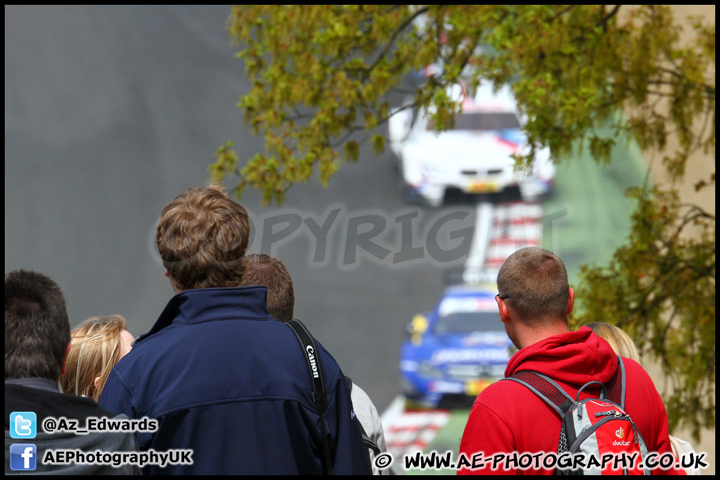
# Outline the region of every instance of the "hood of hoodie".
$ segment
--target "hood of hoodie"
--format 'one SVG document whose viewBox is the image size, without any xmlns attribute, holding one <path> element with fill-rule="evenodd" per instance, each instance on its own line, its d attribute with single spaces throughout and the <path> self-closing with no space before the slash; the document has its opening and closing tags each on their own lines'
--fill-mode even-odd
<svg viewBox="0 0 720 480">
<path fill-rule="evenodd" d="M 574 385 L 583 385 L 591 381 L 596 380 L 605 383 L 613 376 L 618 364 L 616 355 L 609 344 L 587 327 L 582 327 L 575 331 L 552 336 L 518 351 L 509 361 L 504 375 L 508 377 L 521 370 L 530 370 L 547 375 L 557 381 Z"/>
</svg>

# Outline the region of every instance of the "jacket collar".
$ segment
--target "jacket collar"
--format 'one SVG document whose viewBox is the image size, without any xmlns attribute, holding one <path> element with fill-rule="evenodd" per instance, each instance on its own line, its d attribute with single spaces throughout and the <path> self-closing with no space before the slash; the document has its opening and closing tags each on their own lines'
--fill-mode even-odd
<svg viewBox="0 0 720 480">
<path fill-rule="evenodd" d="M 138 343 L 172 324 L 195 324 L 202 323 L 208 320 L 255 319 L 267 319 L 271 318 L 267 311 L 266 300 L 268 289 L 264 286 L 193 289 L 181 292 L 172 297 L 151 329 L 136 339 L 133 345 Z"/>
<path fill-rule="evenodd" d="M 62 393 L 62 390 L 58 381 L 47 378 L 35 377 L 24 377 L 26 378 L 8 379 L 5 380 L 5 384 L 13 384 L 43 390 Z"/>
</svg>

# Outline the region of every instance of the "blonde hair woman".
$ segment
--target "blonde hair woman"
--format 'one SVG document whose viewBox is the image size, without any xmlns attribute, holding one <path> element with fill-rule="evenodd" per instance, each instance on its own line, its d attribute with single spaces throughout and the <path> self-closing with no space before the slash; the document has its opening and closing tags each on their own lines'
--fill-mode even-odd
<svg viewBox="0 0 720 480">
<path fill-rule="evenodd" d="M 633 360 L 641 364 L 641 360 L 639 354 L 635 345 L 631 338 L 621 329 L 613 325 L 599 322 L 595 322 L 586 325 L 598 335 L 607 341 L 615 352 L 619 356 Z"/>
<path fill-rule="evenodd" d="M 588 327 L 599 336 L 606 340 L 617 355 L 641 363 L 639 354 L 635 345 L 631 338 L 622 329 L 610 324 L 599 322 L 593 322 L 586 325 Z M 683 455 L 696 452 L 691 444 L 686 441 L 670 435 L 670 439 L 673 452 L 678 459 Z M 701 475 L 699 468 L 694 468 L 685 468 L 687 475 Z"/>
<path fill-rule="evenodd" d="M 126 319 L 120 315 L 93 317 L 84 321 L 71 331 L 71 348 L 68 354 L 65 374 L 61 376 L 60 381 L 64 393 L 85 396 L 98 401 L 109 374 L 116 363 L 131 350 L 134 338 L 126 329 Z"/>
</svg>

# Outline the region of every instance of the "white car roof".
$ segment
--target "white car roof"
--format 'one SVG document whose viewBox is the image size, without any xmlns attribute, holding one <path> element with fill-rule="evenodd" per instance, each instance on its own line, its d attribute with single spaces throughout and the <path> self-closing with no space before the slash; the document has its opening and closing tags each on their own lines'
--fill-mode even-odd
<svg viewBox="0 0 720 480">
<path fill-rule="evenodd" d="M 449 87 L 448 95 L 453 99 L 457 100 L 464 99 L 462 103 L 462 109 L 464 113 L 491 112 L 504 112 L 517 114 L 517 105 L 511 89 L 509 85 L 503 85 L 497 92 L 493 93 L 493 84 L 485 82 L 479 86 L 473 98 L 467 98 L 467 92 L 464 83 L 455 84 Z M 426 117 L 434 111 L 434 106 L 431 106 L 427 115 L 422 115 Z"/>
<path fill-rule="evenodd" d="M 486 83 L 479 86 L 475 95 L 473 98 L 465 98 L 463 105 L 463 112 L 511 112 L 515 113 L 517 109 L 516 103 L 511 89 L 508 85 L 504 85 L 495 93 L 493 93 L 493 87 L 491 83 Z"/>
</svg>

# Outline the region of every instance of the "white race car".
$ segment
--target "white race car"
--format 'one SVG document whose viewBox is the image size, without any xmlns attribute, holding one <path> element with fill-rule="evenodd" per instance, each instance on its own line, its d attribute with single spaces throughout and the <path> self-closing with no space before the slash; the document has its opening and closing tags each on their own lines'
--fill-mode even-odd
<svg viewBox="0 0 720 480">
<path fill-rule="evenodd" d="M 526 144 L 514 97 L 509 86 L 504 86 L 495 94 L 491 84 L 484 84 L 479 87 L 474 98 L 464 98 L 461 112 L 455 116 L 455 124 L 451 130 L 436 132 L 432 122 L 423 114 L 415 115 L 411 109 L 400 110 L 390 117 L 389 126 L 390 149 L 398 156 L 402 191 L 406 200 L 413 203 L 421 203 L 436 207 L 442 205 L 447 189 L 456 189 L 469 194 L 498 193 L 508 189 L 518 189 L 523 201 L 537 200 L 551 193 L 554 187 L 555 169 L 548 147 L 537 152 L 531 173 L 515 172 L 512 153 L 527 153 L 530 147 Z M 450 93 L 454 96 L 464 95 L 464 88 L 456 84 L 457 89 Z"/>
</svg>

